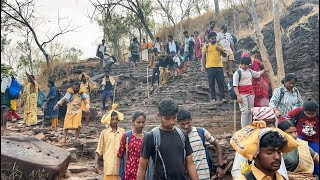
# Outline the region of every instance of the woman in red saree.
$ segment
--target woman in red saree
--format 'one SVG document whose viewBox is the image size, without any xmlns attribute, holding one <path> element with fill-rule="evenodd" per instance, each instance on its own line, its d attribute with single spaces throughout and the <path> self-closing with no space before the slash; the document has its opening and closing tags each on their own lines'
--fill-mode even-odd
<svg viewBox="0 0 320 180">
<path fill-rule="evenodd" d="M 268 78 L 265 73 L 261 75 L 260 78 L 253 78 L 252 81 L 253 88 L 255 93 L 254 106 L 254 107 L 258 107 L 269 106 L 269 97 L 268 93 L 269 89 L 269 82 Z M 254 50 L 249 54 L 251 54 L 252 62 L 249 68 L 255 71 L 259 71 L 265 68 L 264 67 L 264 66 L 260 59 L 260 53 L 258 50 Z"/>
<path fill-rule="evenodd" d="M 194 32 L 195 48 L 194 50 L 195 54 L 195 58 L 196 62 L 200 62 L 202 54 L 202 44 L 203 42 L 200 36 L 199 37 L 199 32 L 197 31 Z"/>
</svg>

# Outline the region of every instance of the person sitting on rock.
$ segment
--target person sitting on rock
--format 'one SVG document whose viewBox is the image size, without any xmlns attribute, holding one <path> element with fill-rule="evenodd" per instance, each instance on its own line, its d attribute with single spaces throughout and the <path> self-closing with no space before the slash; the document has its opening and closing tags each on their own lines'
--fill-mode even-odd
<svg viewBox="0 0 320 180">
<path fill-rule="evenodd" d="M 299 146 L 292 151 L 283 155 L 286 167 L 288 171 L 288 174 L 290 179 L 295 179 L 297 175 L 301 178 L 306 179 L 314 179 L 313 175 L 312 174 L 315 169 L 314 170 L 314 165 L 316 162 L 319 166 L 319 154 L 314 151 L 313 149 L 308 146 L 308 142 L 300 139 L 298 137 L 297 129 L 292 120 L 283 120 L 285 121 L 281 121 L 278 125 L 278 128 L 290 135 L 295 139 L 296 139 L 299 144 Z"/>
<path fill-rule="evenodd" d="M 89 104 L 90 106 L 90 94 L 95 87 L 96 86 L 94 82 L 91 81 L 89 76 L 85 73 L 84 72 L 79 76 L 79 80 L 81 81 L 80 85 L 80 89 L 85 93 L 86 93 L 87 97 L 87 101 Z M 89 127 L 89 123 L 90 113 L 88 112 L 86 112 L 86 107 L 83 101 L 82 106 L 82 111 L 86 113 L 86 127 Z"/>
<path fill-rule="evenodd" d="M 145 180 L 145 176 L 149 163 L 149 159 L 151 156 L 155 166 L 154 173 L 154 179 L 162 179 L 187 180 L 185 179 L 197 180 L 199 179 L 197 173 L 195 165 L 192 159 L 192 150 L 188 136 L 186 132 L 176 127 L 175 126 L 177 121 L 176 116 L 178 112 L 179 108 L 178 104 L 171 99 L 164 99 L 159 103 L 157 116 L 159 117 L 160 123 L 160 127 L 155 127 L 151 132 L 145 135 L 143 142 L 142 149 L 137 176 L 137 180 Z"/>
<path fill-rule="evenodd" d="M 252 107 L 253 119 L 253 123 L 256 123 L 256 121 L 264 121 L 266 127 L 271 128 L 275 128 L 276 119 L 275 114 L 271 108 L 269 107 L 254 107 L 253 109 Z M 246 173 L 252 167 L 253 161 L 247 160 L 249 159 L 243 156 L 238 152 L 236 152 L 235 155 L 233 164 L 231 172 L 231 174 L 234 179 L 239 178 L 241 175 Z M 283 157 L 281 160 L 281 165 L 278 171 L 286 180 L 289 180 L 286 168 L 284 162 Z"/>
<path fill-rule="evenodd" d="M 311 148 L 317 153 L 319 153 L 319 107 L 316 101 L 311 101 L 313 100 L 309 99 L 303 103 L 302 107 L 297 107 L 287 113 L 286 119 L 293 119 L 297 129 L 298 136 L 299 138 L 308 142 L 310 148 Z M 319 165 L 315 163 L 314 170 L 314 175 L 320 176 L 319 175 Z"/>
<path fill-rule="evenodd" d="M 68 130 L 76 130 L 75 137 L 76 135 L 76 140 L 79 140 L 80 130 L 82 126 L 81 122 L 82 118 L 82 111 L 81 106 L 83 101 L 84 102 L 86 107 L 86 112 L 90 112 L 90 106 L 87 99 L 87 95 L 80 89 L 80 85 L 79 82 L 75 82 L 72 88 L 68 88 L 68 89 L 64 97 L 54 106 L 54 110 L 58 108 L 58 106 L 62 106 L 62 105 L 66 100 L 67 102 L 67 111 L 65 116 L 63 130 L 64 128 L 64 136 L 63 145 L 64 143 L 65 145 L 68 132 Z"/>
<path fill-rule="evenodd" d="M 188 135 L 193 152 L 192 154 L 194 163 L 195 163 L 199 179 L 210 180 L 211 176 L 209 176 L 217 173 L 220 178 L 224 175 L 224 171 L 222 168 L 223 163 L 222 150 L 221 146 L 218 142 L 206 129 L 198 127 L 194 127 L 192 124 L 192 119 L 191 114 L 187 109 L 180 108 L 177 117 L 178 123 L 181 129 L 185 130 L 188 134 Z M 213 170 L 212 164 L 206 148 L 205 144 L 210 144 L 214 146 L 216 150 L 218 164 L 216 172 L 212 172 Z"/>
<path fill-rule="evenodd" d="M 116 180 L 120 179 L 120 173 L 119 175 L 120 170 L 118 165 L 117 164 L 117 155 L 120 144 L 121 138 L 125 132 L 126 131 L 122 128 L 118 127 L 119 120 L 123 120 L 123 114 L 117 111 L 113 110 L 112 110 L 101 121 L 110 126 L 108 128 L 103 130 L 100 135 L 95 155 L 95 169 L 98 174 L 100 169 L 99 166 L 99 156 L 103 156 L 104 168 L 103 175 L 104 173 L 104 180 Z"/>
<path fill-rule="evenodd" d="M 114 79 L 110 76 L 108 71 L 105 72 L 105 76 L 102 80 L 102 82 L 99 88 L 100 89 L 102 90 L 102 109 L 105 110 L 107 109 L 106 104 L 107 97 L 109 97 L 112 102 L 113 98 L 113 88 L 116 83 Z"/>
<path fill-rule="evenodd" d="M 233 75 L 233 85 L 235 93 L 237 97 L 237 102 L 239 103 L 239 107 L 241 112 L 241 126 L 242 128 L 246 126 L 251 124 L 252 120 L 252 115 L 251 110 L 254 106 L 254 98 L 255 96 L 252 84 L 252 78 L 259 78 L 261 74 L 265 73 L 265 69 L 258 72 L 249 69 L 249 65 L 251 64 L 251 60 L 250 56 L 245 56 L 240 59 L 240 67 Z"/>
</svg>

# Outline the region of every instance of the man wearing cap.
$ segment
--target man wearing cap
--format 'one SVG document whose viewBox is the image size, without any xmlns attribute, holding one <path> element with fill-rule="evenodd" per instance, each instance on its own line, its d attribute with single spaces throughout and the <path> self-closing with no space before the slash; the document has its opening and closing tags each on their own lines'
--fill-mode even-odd
<svg viewBox="0 0 320 180">
<path fill-rule="evenodd" d="M 276 118 L 273 110 L 269 107 L 254 107 L 252 110 L 254 122 L 250 125 L 243 128 L 242 131 L 252 132 L 255 128 L 254 126 L 258 125 L 263 124 L 263 127 L 271 128 L 276 129 L 275 126 Z M 236 152 L 231 173 L 234 179 L 240 178 L 245 174 L 251 169 L 253 171 L 257 171 L 254 166 L 256 159 L 253 160 L 247 157 L 247 155 L 237 151 Z M 280 159 L 276 158 L 275 162 L 276 161 L 279 162 L 280 160 L 280 167 L 276 169 L 277 173 L 281 175 L 284 179 L 288 180 L 288 177 L 287 172 L 283 158 L 282 158 L 280 154 Z M 244 139 L 241 140 L 244 141 Z M 244 148 L 246 148 L 245 145 Z M 259 167 L 259 162 L 258 165 Z"/>
<path fill-rule="evenodd" d="M 221 44 L 224 48 L 227 54 L 227 56 L 225 57 L 221 57 L 223 63 L 224 71 L 224 76 L 230 75 L 231 77 L 233 73 L 234 55 L 234 48 L 233 39 L 230 33 L 227 32 L 227 27 L 226 25 L 222 25 L 220 32 L 217 35 L 217 42 Z"/>
</svg>

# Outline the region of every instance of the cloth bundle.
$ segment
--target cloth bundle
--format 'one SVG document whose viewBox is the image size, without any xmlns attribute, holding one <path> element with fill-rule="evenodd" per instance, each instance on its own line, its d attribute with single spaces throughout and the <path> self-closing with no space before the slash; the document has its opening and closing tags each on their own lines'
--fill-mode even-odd
<svg viewBox="0 0 320 180">
<path fill-rule="evenodd" d="M 124 114 L 116 110 L 115 110 L 118 106 L 118 104 L 112 104 L 112 109 L 106 114 L 102 117 L 101 122 L 103 124 L 111 125 L 110 124 L 111 120 L 111 116 L 112 112 L 116 112 L 118 116 L 118 118 L 120 121 L 124 120 Z"/>
</svg>

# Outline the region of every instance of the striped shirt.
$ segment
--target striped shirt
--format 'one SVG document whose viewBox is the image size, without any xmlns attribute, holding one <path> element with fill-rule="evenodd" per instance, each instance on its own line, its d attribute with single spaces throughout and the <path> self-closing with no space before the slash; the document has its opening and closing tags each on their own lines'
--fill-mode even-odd
<svg viewBox="0 0 320 180">
<path fill-rule="evenodd" d="M 210 180 L 210 173 L 208 164 L 206 158 L 205 148 L 203 145 L 203 143 L 200 136 L 197 131 L 196 127 L 193 127 L 191 132 L 188 135 L 193 152 L 192 154 L 194 163 L 195 163 L 199 180 Z M 214 142 L 214 138 L 212 136 L 208 131 L 204 129 L 204 135 L 206 140 L 206 144 L 209 143 L 211 143 L 210 144 Z"/>
<path fill-rule="evenodd" d="M 302 106 L 303 102 L 302 98 L 297 88 L 295 87 L 291 90 L 293 91 L 288 91 L 282 84 L 282 87 L 278 88 L 275 89 L 272 96 L 270 100 L 269 106 L 272 108 L 277 108 L 281 113 L 283 117 L 287 115 L 288 112 L 297 107 L 298 107 Z M 281 90 L 283 87 L 284 94 L 280 101 L 280 98 Z"/>
</svg>

